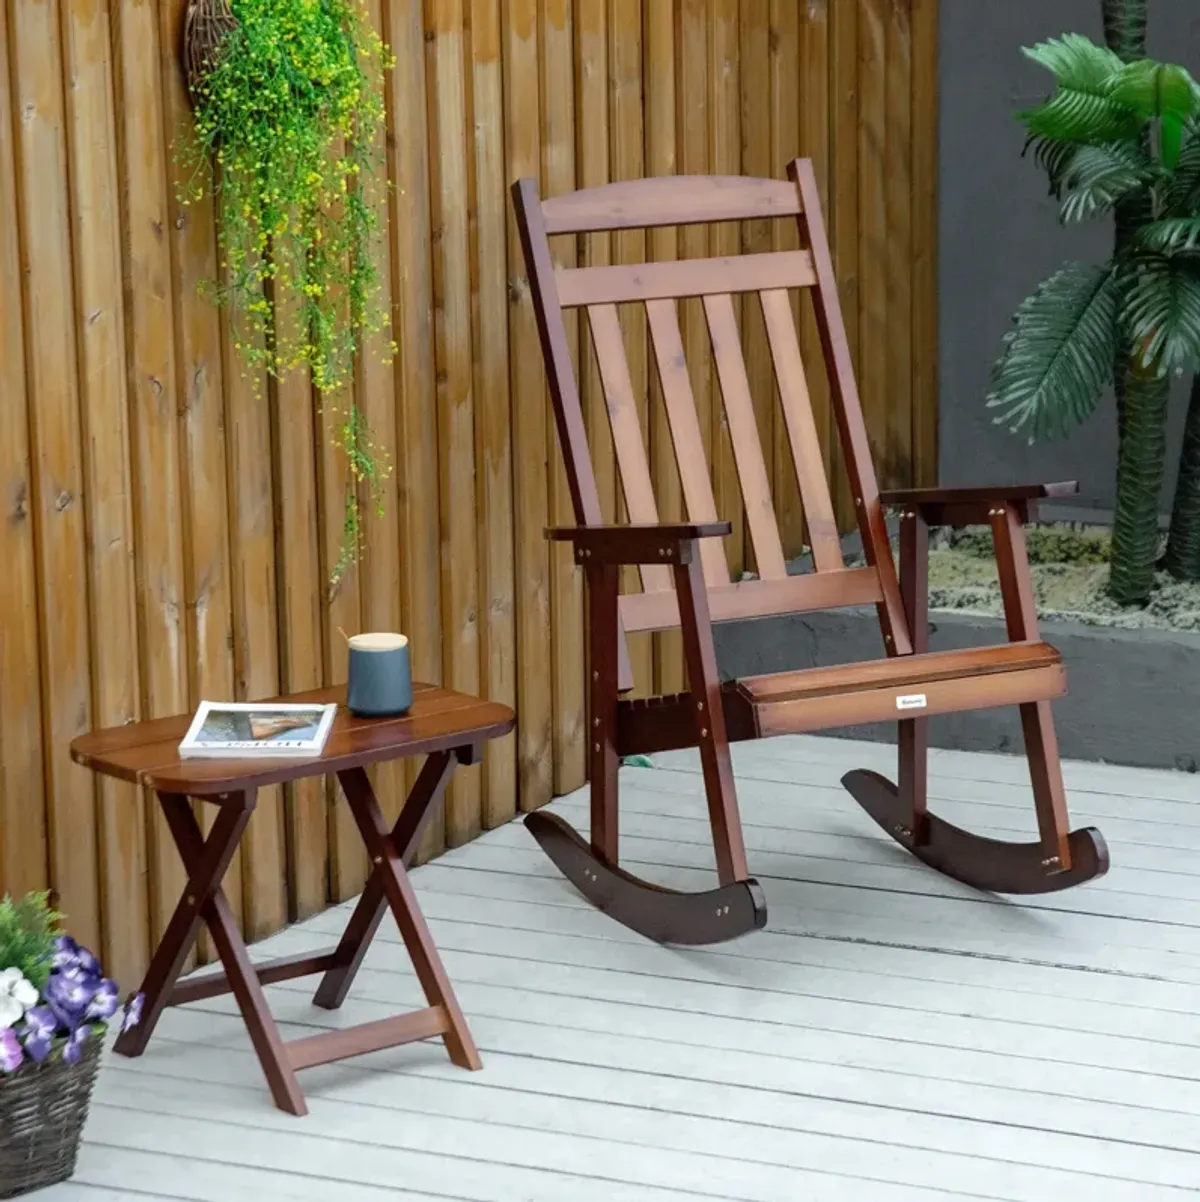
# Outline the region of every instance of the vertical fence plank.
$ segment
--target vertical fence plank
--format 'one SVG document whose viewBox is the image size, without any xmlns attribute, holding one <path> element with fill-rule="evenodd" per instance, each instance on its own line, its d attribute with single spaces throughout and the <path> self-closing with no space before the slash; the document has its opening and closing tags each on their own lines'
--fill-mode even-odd
<svg viewBox="0 0 1200 1202">
<path fill-rule="evenodd" d="M 674 3 L 657 3 L 652 0 L 644 5 L 644 77 L 647 173 L 656 177 L 676 173 L 676 68 Z M 652 469 L 661 520 L 680 520 L 683 510 L 680 480 L 657 371 L 650 369 L 649 431 Z M 682 690 L 684 678 L 682 641 L 677 631 L 655 636 L 656 688 L 662 694 Z M 648 255 L 654 261 L 669 261 L 678 258 L 677 230 L 664 226 L 648 233 Z"/>
<path fill-rule="evenodd" d="M 63 8 L 64 38 L 76 311 L 89 571 L 88 613 L 93 654 L 93 720 L 97 725 L 116 726 L 135 720 L 139 709 L 129 408 L 126 380 L 125 291 L 133 303 L 154 306 L 158 312 L 144 331 L 135 331 L 129 364 L 151 368 L 144 379 L 131 370 L 129 380 L 138 404 L 160 406 L 170 415 L 169 450 L 175 450 L 169 304 L 164 276 L 165 201 L 160 186 L 133 200 L 128 163 L 149 157 L 129 127 L 114 129 L 113 55 L 107 6 Z M 98 866 L 105 969 L 129 988 L 138 983 L 149 959 L 147 892 L 130 884 L 144 882 L 145 836 L 140 792 L 135 787 L 99 779 Z M 162 608 L 169 611 L 176 644 L 175 667 L 184 670 L 180 612 L 182 585 L 177 533 L 163 584 Z M 160 127 L 154 89 L 136 89 L 132 98 L 122 86 L 120 111 L 134 121 L 149 119 L 151 146 Z M 158 484 L 167 513 L 178 512 L 177 464 L 173 457 Z M 135 8 L 122 14 L 119 30 L 153 11 Z M 151 343 L 152 364 L 140 363 Z M 123 258 L 131 277 L 123 288 Z M 118 191 L 118 141 L 122 166 Z M 127 220 L 122 239 L 122 206 Z"/>
<path fill-rule="evenodd" d="M 676 33 L 677 117 L 678 159 L 680 175 L 707 174 L 712 171 L 709 134 L 710 85 L 708 68 L 709 38 L 707 0 L 678 0 Z M 681 302 L 680 324 L 683 347 L 695 399 L 698 419 L 708 461 L 712 464 L 712 361 L 703 311 L 698 300 Z M 681 258 L 707 257 L 710 253 L 710 227 L 687 226 L 678 232 Z"/>
<path fill-rule="evenodd" d="M 806 6 L 801 28 L 801 65 L 800 76 L 803 81 L 800 136 L 804 155 L 811 159 L 824 211 L 828 209 L 830 193 L 829 100 L 830 82 L 828 0 L 815 0 Z M 828 375 L 822 368 L 824 362 L 819 335 L 811 304 L 802 309 L 801 334 L 802 350 L 805 362 L 809 367 L 810 394 L 827 475 L 831 472 L 835 437 Z"/>
<path fill-rule="evenodd" d="M 0 551 L 5 567 L 5 587 L 0 590 L 0 896 L 48 888 L 47 797 L 44 786 L 39 657 L 38 592 L 35 567 L 34 508 L 22 299 L 19 287 L 22 256 L 18 237 L 14 97 L 8 59 L 12 42 L 7 6 L 0 2 L 0 279 L 8 282 L 0 308 Z"/>
<path fill-rule="evenodd" d="M 646 172 L 641 36 L 642 32 L 642 0 L 609 0 L 608 18 L 610 99 L 610 154 L 611 176 L 614 180 L 643 178 Z M 626 304 L 620 308 L 621 327 L 643 438 L 648 435 L 647 390 L 648 368 L 648 333 L 643 306 Z M 629 638 L 629 653 L 638 695 L 651 694 L 654 687 L 653 637 L 644 633 Z M 647 237 L 644 230 L 619 231 L 613 238 L 612 252 L 615 263 L 642 263 L 647 257 Z M 625 586 L 630 592 L 641 589 L 637 569 L 626 569 Z M 628 518 L 622 502 L 622 521 Z"/>
<path fill-rule="evenodd" d="M 227 491 L 224 374 L 218 313 L 200 291 L 202 282 L 216 278 L 217 270 L 213 205 L 207 199 L 185 207 L 178 200 L 184 183 L 167 155 L 165 181 L 168 199 L 170 264 L 172 274 L 175 386 L 181 416 L 180 443 L 185 630 L 190 668 L 187 696 L 178 708 L 193 707 L 202 699 L 228 699 L 234 696 L 233 643 Z M 163 148 L 189 135 L 192 116 L 177 58 L 187 0 L 168 0 L 159 9 L 158 45 L 163 103 Z M 157 942 L 183 886 L 184 870 L 154 795 L 147 794 L 152 936 Z M 143 668 L 144 714 L 173 712 L 169 700 L 153 691 L 154 675 Z M 239 851 L 226 876 L 225 889 L 240 921 L 243 900 Z M 162 639 L 142 622 L 143 664 L 151 664 Z M 213 806 L 198 806 L 206 830 L 212 826 Z M 203 959 L 212 960 L 214 952 L 205 934 L 200 945 Z M 145 553 L 139 524 L 138 558 Z"/>
<path fill-rule="evenodd" d="M 767 65 L 758 68 L 771 82 L 770 141 L 765 159 L 771 165 L 766 174 L 781 175 L 792 160 L 803 153 L 801 138 L 801 98 L 807 87 L 796 67 L 802 50 L 800 7 L 785 0 L 771 0 L 771 32 Z M 800 554 L 804 540 L 804 508 L 784 421 L 783 406 L 779 403 L 771 354 L 761 316 L 761 305 L 755 304 L 744 309 L 748 330 L 761 339 L 755 343 L 755 354 L 765 359 L 759 370 L 766 375 L 771 426 L 760 422 L 762 437 L 773 453 L 774 494 L 779 514 L 779 532 L 787 556 Z M 771 221 L 771 250 L 796 250 L 801 242 L 795 221 Z M 792 298 L 792 313 L 797 321 L 808 302 L 798 295 Z M 743 77 L 755 67 L 742 63 Z"/>
<path fill-rule="evenodd" d="M 553 791 L 557 796 L 581 786 L 586 778 L 585 645 L 583 630 L 583 581 L 568 544 L 554 543 L 549 548 L 549 568 L 552 690 L 551 695 L 551 752 L 553 760 Z M 577 6 L 569 0 L 548 0 L 543 4 L 540 36 L 542 177 L 545 195 L 568 192 L 576 186 L 577 148 L 576 104 L 577 84 L 587 70 L 584 64 L 576 76 L 575 49 L 579 26 L 571 18 Z M 554 434 L 547 433 L 548 502 L 551 521 L 570 524 L 574 519 L 563 457 Z M 560 238 L 551 247 L 557 263 L 571 268 L 579 261 L 576 239 Z M 581 324 L 573 313 L 566 316 L 566 328 L 570 351 L 577 362 L 581 353 Z M 547 431 L 553 431 L 553 417 L 546 396 Z"/>
<path fill-rule="evenodd" d="M 321 602 L 326 582 L 322 576 L 318 529 L 317 462 L 312 395 L 307 372 L 296 371 L 272 382 L 270 401 L 274 471 L 276 480 L 274 524 L 278 577 L 280 690 L 289 693 L 317 688 L 322 682 Z M 327 862 L 329 851 L 326 785 L 317 778 L 289 784 L 284 797 L 285 840 L 289 918 L 298 920 L 324 909 L 328 896 Z M 277 318 L 287 324 L 297 307 L 294 298 L 280 303 Z"/>
<path fill-rule="evenodd" d="M 779 117 L 779 105 L 787 85 L 778 68 L 778 60 L 788 61 L 785 77 L 795 79 L 796 29 L 792 21 L 792 44 L 785 43 L 776 6 L 769 0 L 741 0 L 741 35 L 738 39 L 738 69 L 742 93 L 742 172 L 777 179 L 786 165 L 775 153 L 774 135 Z M 756 297 L 748 297 L 742 305 L 742 339 L 745 350 L 745 366 L 762 444 L 768 457 L 767 470 L 785 547 L 796 541 L 801 530 L 796 511 L 800 493 L 773 434 L 777 416 L 776 387 L 761 306 Z M 742 252 L 759 256 L 773 249 L 778 227 L 790 222 L 763 220 L 742 223 Z"/>
<path fill-rule="evenodd" d="M 430 232 L 429 156 L 422 0 L 388 0 L 387 26 L 397 67 L 387 74 L 389 173 L 396 186 L 390 191 L 393 246 L 393 335 L 400 351 L 395 377 L 397 502 L 400 517 L 401 609 L 404 628 L 409 636 L 414 676 L 429 683 L 442 682 L 442 629 L 439 557 L 439 502 L 437 478 L 437 441 L 432 318 L 433 301 Z M 437 853 L 445 846 L 444 816 L 440 806 L 418 851 L 419 860 Z"/>
<path fill-rule="evenodd" d="M 861 304 L 859 238 L 859 99 L 858 68 L 859 0 L 833 5 L 831 14 L 830 145 L 831 162 L 829 220 L 830 236 L 848 342 L 855 367 L 860 370 L 859 313 Z M 835 445 L 833 459 L 835 481 L 832 485 L 839 525 L 844 530 L 854 527 L 855 508 L 840 446 Z"/>
<path fill-rule="evenodd" d="M 859 55 L 859 266 L 861 275 L 859 298 L 859 382 L 868 434 L 877 469 L 884 463 L 887 454 L 888 322 L 889 317 L 886 278 L 888 230 L 887 226 L 886 67 L 888 13 L 893 0 L 860 0 Z"/>
<path fill-rule="evenodd" d="M 322 588 L 326 598 L 323 630 L 324 678 L 327 685 L 346 683 L 348 658 L 345 637 L 361 630 L 361 583 L 359 565 L 350 563 L 335 582 L 332 578 L 343 549 L 345 510 L 350 474 L 340 443 L 339 428 L 355 399 L 352 383 L 338 396 L 318 395 L 317 436 L 320 443 L 317 454 L 319 506 L 322 556 L 320 565 Z M 327 826 L 330 894 L 333 901 L 341 901 L 359 894 L 367 874 L 367 857 L 348 805 L 337 784 L 327 781 Z"/>
<path fill-rule="evenodd" d="M 607 0 L 578 0 L 576 30 L 578 73 L 576 88 L 578 112 L 578 188 L 598 187 L 611 180 L 609 126 Z M 616 521 L 619 488 L 614 448 L 601 379 L 587 322 L 580 320 L 578 357 L 581 399 L 587 424 L 588 439 L 604 521 Z M 587 266 L 600 266 L 612 263 L 611 236 L 605 232 L 580 236 L 580 264 Z M 557 260 L 568 253 L 563 246 L 567 239 L 556 239 L 552 245 Z M 543 108 L 545 122 L 554 111 L 549 92 Z M 557 7 L 567 10 L 563 0 L 555 0 Z"/>
<path fill-rule="evenodd" d="M 364 540 L 361 570 L 363 628 L 375 631 L 398 631 L 400 626 L 400 582 L 398 501 L 395 476 L 389 474 L 377 503 L 364 486 L 362 499 Z M 390 328 L 369 337 L 357 360 L 354 386 L 378 461 L 393 466 L 396 453 L 394 411 L 395 367 L 390 348 L 393 338 Z M 376 216 L 378 224 L 370 254 L 379 287 L 378 302 L 390 317 L 392 310 L 392 232 L 388 218 L 386 165 L 378 172 L 366 173 L 359 181 L 364 199 Z M 396 761 L 375 767 L 369 772 L 386 818 L 393 823 L 406 797 L 406 766 Z M 372 28 L 384 36 L 382 0 L 365 0 L 365 11 Z M 371 151 L 386 164 L 386 131 L 382 129 Z"/>
<path fill-rule="evenodd" d="M 521 459 L 514 473 L 515 523 L 515 565 L 521 585 L 517 600 L 517 647 L 520 670 L 517 683 L 519 801 L 522 809 L 532 810 L 552 799 L 552 698 L 544 683 L 552 678 L 548 547 L 543 533 L 549 516 L 547 465 L 550 449 L 544 373 L 527 277 L 512 208 L 509 203 L 510 348 L 513 443 Z M 537 0 L 505 0 L 504 72 L 507 81 L 505 113 L 507 174 L 509 181 L 540 176 L 540 83 Z"/>
<path fill-rule="evenodd" d="M 443 638 L 444 679 L 449 687 L 475 694 L 479 688 L 478 583 L 476 550 L 477 526 L 469 236 L 465 198 L 469 195 L 466 136 L 462 0 L 426 0 L 431 140 L 438 152 L 433 156 L 434 286 L 442 540 Z M 449 846 L 459 846 L 481 830 L 480 773 L 478 767 L 457 772 L 446 797 L 446 839 Z"/>
<path fill-rule="evenodd" d="M 65 135 L 63 59 L 58 6 L 32 0 L 18 0 L 10 6 L 10 55 L 17 122 L 18 197 L 26 369 L 34 482 L 31 502 L 38 562 L 38 603 L 41 615 L 40 655 L 51 883 L 79 941 L 98 948 L 100 932 L 95 789 L 87 771 L 70 763 L 69 743 L 92 724 L 85 526 L 71 244 L 70 188 Z"/>
<path fill-rule="evenodd" d="M 709 120 L 710 170 L 717 174 L 741 175 L 741 95 L 739 81 L 739 0 L 708 0 L 709 52 Z M 724 541 L 729 566 L 735 580 L 741 571 L 755 569 L 753 549 L 747 536 L 739 475 L 733 453 L 726 411 L 719 385 L 713 384 L 711 407 L 713 472 L 718 514 L 732 522 L 733 532 Z M 742 231 L 736 223 L 723 223 L 710 229 L 710 254 L 722 256 L 738 253 Z M 692 349 L 692 355 L 702 356 L 706 364 L 711 360 L 711 347 Z M 740 319 L 741 297 L 733 301 Z"/>
<path fill-rule="evenodd" d="M 912 471 L 914 485 L 933 486 L 938 480 L 938 275 L 937 245 L 938 227 L 938 143 L 939 115 L 938 60 L 939 0 L 912 0 L 912 97 L 911 164 L 912 199 L 911 298 L 913 329 L 912 387 L 913 391 Z"/>
<path fill-rule="evenodd" d="M 234 629 L 235 698 L 241 702 L 276 696 L 279 682 L 272 440 L 266 375 L 244 364 L 233 342 L 232 326 L 226 314 L 224 320 L 225 375 L 228 399 L 228 496 L 234 553 L 232 559 L 232 594 Z M 260 938 L 283 925 L 287 917 L 282 790 L 277 786 L 258 791 L 257 805 L 242 842 L 243 926 L 248 937 Z"/>
<path fill-rule="evenodd" d="M 886 50 L 886 134 L 887 224 L 885 285 L 887 300 L 888 343 L 887 390 L 887 449 L 877 467 L 882 487 L 907 487 L 912 482 L 913 386 L 912 271 L 912 134 L 912 77 L 911 0 L 895 0 L 889 5 Z"/>
<path fill-rule="evenodd" d="M 516 696 L 515 580 L 513 562 L 513 467 L 509 396 L 507 218 L 508 193 L 505 175 L 502 46 L 499 0 L 470 0 L 471 80 L 475 213 L 473 260 L 475 264 L 473 296 L 474 390 L 480 401 L 477 417 L 478 506 L 484 535 L 480 540 L 480 588 L 482 623 L 481 690 L 488 699 L 513 706 Z M 490 829 L 514 817 L 516 806 L 515 738 L 510 736 L 489 744 L 484 766 L 483 825 Z"/>
</svg>

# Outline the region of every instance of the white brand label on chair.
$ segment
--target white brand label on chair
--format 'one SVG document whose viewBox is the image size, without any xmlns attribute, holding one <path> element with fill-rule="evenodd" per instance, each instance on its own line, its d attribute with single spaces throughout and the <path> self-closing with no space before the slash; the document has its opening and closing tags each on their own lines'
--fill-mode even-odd
<svg viewBox="0 0 1200 1202">
<path fill-rule="evenodd" d="M 927 699 L 925 694 L 899 695 L 896 702 L 898 711 L 927 708 Z"/>
</svg>

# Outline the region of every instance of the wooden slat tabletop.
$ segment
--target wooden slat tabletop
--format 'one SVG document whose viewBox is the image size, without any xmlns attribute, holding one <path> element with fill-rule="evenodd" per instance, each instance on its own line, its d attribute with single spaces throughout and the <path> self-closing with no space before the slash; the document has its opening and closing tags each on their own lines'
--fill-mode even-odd
<svg viewBox="0 0 1200 1202">
<path fill-rule="evenodd" d="M 180 759 L 177 749 L 194 716 L 186 714 L 97 731 L 74 740 L 71 746 L 72 760 L 102 774 L 152 787 L 157 790 L 200 797 L 219 795 L 307 777 L 324 775 L 367 764 L 482 743 L 509 733 L 515 724 L 511 708 L 435 686 L 415 683 L 413 708 L 403 717 L 376 719 L 356 717 L 344 708 L 345 686 L 315 690 L 265 701 L 264 705 L 275 703 L 338 703 L 339 709 L 322 756 L 311 758 Z"/>
</svg>

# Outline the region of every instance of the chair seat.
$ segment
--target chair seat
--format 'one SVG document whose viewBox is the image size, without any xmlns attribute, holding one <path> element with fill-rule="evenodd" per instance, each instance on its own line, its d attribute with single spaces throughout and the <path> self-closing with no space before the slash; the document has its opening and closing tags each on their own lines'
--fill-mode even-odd
<svg viewBox="0 0 1200 1202">
<path fill-rule="evenodd" d="M 1063 695 L 1066 691 L 1065 673 L 1057 649 L 1041 641 L 910 655 L 851 664 L 744 678 L 738 682 L 737 691 L 753 707 L 759 735 L 790 733 L 1038 701 Z"/>
</svg>

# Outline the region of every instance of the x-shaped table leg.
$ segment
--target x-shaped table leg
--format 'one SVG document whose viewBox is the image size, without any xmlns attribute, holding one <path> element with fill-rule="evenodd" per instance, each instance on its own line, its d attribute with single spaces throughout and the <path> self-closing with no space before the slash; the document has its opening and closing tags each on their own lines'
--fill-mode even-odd
<svg viewBox="0 0 1200 1202">
<path fill-rule="evenodd" d="M 430 754 L 394 827 L 389 831 L 364 769 L 354 769 L 339 773 L 339 779 L 374 868 L 334 957 L 335 966 L 327 971 L 313 1001 L 330 1010 L 342 1005 L 387 907 L 392 911 L 429 1004 L 443 1013 L 446 1022 L 442 1034 L 452 1062 L 463 1068 L 481 1069 L 481 1061 L 414 893 L 406 869 L 452 773 L 456 759 L 470 760 L 471 750 Z"/>
<path fill-rule="evenodd" d="M 170 1004 L 177 979 L 203 921 L 209 929 L 277 1106 L 297 1116 L 308 1113 L 303 1095 L 267 1003 L 258 974 L 252 964 L 232 910 L 220 886 L 254 808 L 257 793 L 251 791 L 232 795 L 222 806 L 206 841 L 185 796 L 161 793 L 159 799 L 189 877 L 187 887 L 165 931 L 143 984 L 144 1005 L 141 1023 L 118 1038 L 114 1050 L 130 1057 L 142 1054 L 165 1007 Z"/>
</svg>

